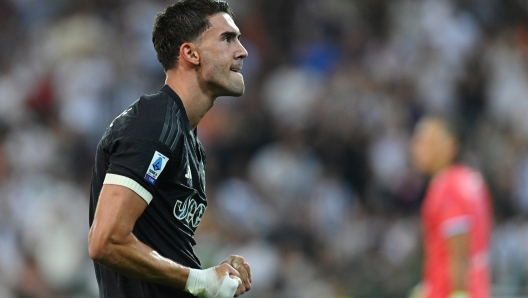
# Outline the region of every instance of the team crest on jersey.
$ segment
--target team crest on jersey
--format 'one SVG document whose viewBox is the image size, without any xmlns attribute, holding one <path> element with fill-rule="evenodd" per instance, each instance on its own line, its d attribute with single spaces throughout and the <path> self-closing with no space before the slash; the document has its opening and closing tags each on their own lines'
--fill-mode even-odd
<svg viewBox="0 0 528 298">
<path fill-rule="evenodd" d="M 154 185 L 156 181 L 166 165 L 169 159 L 165 156 L 157 151 L 155 151 L 154 155 L 151 161 L 148 169 L 146 173 L 144 178 L 150 183 Z"/>
</svg>

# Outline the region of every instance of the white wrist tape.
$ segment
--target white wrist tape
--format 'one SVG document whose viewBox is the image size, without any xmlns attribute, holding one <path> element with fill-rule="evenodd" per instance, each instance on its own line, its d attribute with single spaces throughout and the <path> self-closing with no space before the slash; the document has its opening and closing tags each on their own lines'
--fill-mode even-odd
<svg viewBox="0 0 528 298">
<path fill-rule="evenodd" d="M 225 276 L 219 279 L 217 274 L 215 268 L 209 268 L 204 270 L 196 269 L 190 269 L 189 277 L 186 283 L 185 291 L 199 298 L 233 298 L 239 285 L 238 281 L 227 276 Z"/>
<path fill-rule="evenodd" d="M 238 279 L 234 279 L 226 275 L 227 276 L 224 276 L 219 280 L 220 284 L 217 296 L 213 296 L 215 297 L 222 298 L 233 298 L 239 285 Z"/>
</svg>

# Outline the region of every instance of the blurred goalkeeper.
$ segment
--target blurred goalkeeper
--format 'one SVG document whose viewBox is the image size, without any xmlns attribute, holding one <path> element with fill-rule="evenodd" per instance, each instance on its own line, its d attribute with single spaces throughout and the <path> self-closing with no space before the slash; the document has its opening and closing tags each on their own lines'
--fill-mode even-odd
<svg viewBox="0 0 528 298">
<path fill-rule="evenodd" d="M 185 298 L 189 297 L 228 298 L 240 295 L 251 289 L 250 267 L 241 256 L 232 255 L 218 266 L 203 270 L 193 248 L 195 242 L 193 237 L 207 206 L 205 191 L 205 151 L 198 139 L 196 127 L 218 96 L 241 96 L 244 91 L 244 80 L 240 73 L 243 59 L 249 54 L 239 41 L 240 32 L 233 20 L 233 14 L 226 2 L 215 0 L 183 0 L 168 7 L 156 17 L 152 37 L 157 56 L 166 73 L 165 86 L 157 93 L 142 96 L 112 122 L 98 145 L 92 179 L 89 218 L 90 222 L 89 253 L 94 262 L 100 298 Z"/>
<path fill-rule="evenodd" d="M 415 166 L 424 173 L 432 177 L 422 206 L 421 215 L 424 232 L 425 265 L 422 283 L 411 296 L 422 298 L 479 298 L 490 297 L 490 274 L 488 260 L 488 252 L 492 223 L 491 205 L 487 188 L 481 175 L 476 171 L 457 162 L 460 149 L 459 134 L 457 128 L 445 119 L 433 117 L 424 117 L 417 126 L 412 140 L 412 153 Z"/>
</svg>

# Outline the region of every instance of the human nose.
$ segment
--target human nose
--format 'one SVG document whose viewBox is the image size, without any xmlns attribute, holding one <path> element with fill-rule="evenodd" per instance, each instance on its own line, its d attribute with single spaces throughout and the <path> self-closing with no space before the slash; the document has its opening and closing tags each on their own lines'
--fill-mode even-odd
<svg viewBox="0 0 528 298">
<path fill-rule="evenodd" d="M 248 56 L 248 52 L 245 48 L 240 41 L 240 40 L 237 41 L 239 48 L 236 53 L 236 59 L 243 59 L 247 57 Z"/>
</svg>

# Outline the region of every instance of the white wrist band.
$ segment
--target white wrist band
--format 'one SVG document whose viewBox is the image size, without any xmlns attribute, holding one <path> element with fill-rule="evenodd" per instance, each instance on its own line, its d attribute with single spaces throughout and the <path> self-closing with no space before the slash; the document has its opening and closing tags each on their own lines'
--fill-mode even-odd
<svg viewBox="0 0 528 298">
<path fill-rule="evenodd" d="M 189 276 L 186 283 L 185 291 L 192 294 L 197 297 L 210 298 L 232 298 L 236 292 L 239 282 L 235 279 L 233 279 L 228 276 L 225 276 L 219 279 L 214 267 L 203 270 L 197 269 L 190 269 Z"/>
<path fill-rule="evenodd" d="M 205 271 L 207 270 L 192 269 L 191 267 L 189 274 L 186 284 L 185 291 L 194 295 L 198 297 L 202 296 L 205 292 L 208 272 Z M 208 269 L 213 269 L 214 271 L 214 268 L 210 268 Z M 216 275 L 216 272 L 213 273 Z"/>
</svg>

